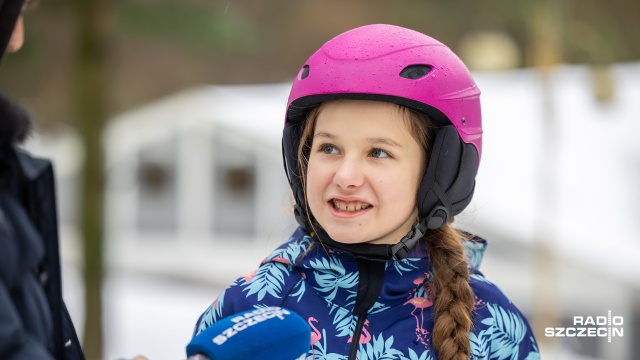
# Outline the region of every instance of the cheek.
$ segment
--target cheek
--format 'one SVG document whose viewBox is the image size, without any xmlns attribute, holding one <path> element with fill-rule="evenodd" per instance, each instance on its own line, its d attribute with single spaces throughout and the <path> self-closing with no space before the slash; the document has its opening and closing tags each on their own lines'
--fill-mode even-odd
<svg viewBox="0 0 640 360">
<path fill-rule="evenodd" d="M 330 161 L 328 161 L 321 156 L 316 156 L 310 156 L 307 168 L 307 176 L 309 179 L 313 178 L 313 181 L 317 183 L 320 182 L 332 181 L 335 170 L 335 168 Z"/>
<path fill-rule="evenodd" d="M 404 211 L 413 209 L 416 205 L 417 201 L 416 202 L 418 187 L 417 180 L 413 177 L 397 175 L 398 176 L 386 176 L 380 177 L 376 183 L 377 187 L 376 192 L 381 201 L 385 201 L 389 206 L 386 208 L 394 209 L 391 211 Z"/>
</svg>

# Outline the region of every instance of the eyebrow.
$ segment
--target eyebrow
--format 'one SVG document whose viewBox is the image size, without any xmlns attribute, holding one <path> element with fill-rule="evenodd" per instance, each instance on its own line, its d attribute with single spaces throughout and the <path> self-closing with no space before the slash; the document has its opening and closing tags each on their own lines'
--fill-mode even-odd
<svg viewBox="0 0 640 360">
<path fill-rule="evenodd" d="M 368 138 L 366 139 L 368 143 L 375 144 L 381 144 L 390 146 L 394 147 L 398 147 L 401 148 L 402 146 L 401 144 L 387 137 L 377 137 L 375 138 Z"/>
<path fill-rule="evenodd" d="M 334 139 L 335 137 L 335 136 L 329 133 L 325 132 L 318 132 L 313 136 L 314 140 L 316 138 L 321 138 Z"/>
<path fill-rule="evenodd" d="M 377 137 L 373 138 L 365 138 L 366 142 L 373 145 L 377 145 L 380 144 L 395 147 L 401 148 L 403 146 L 396 141 L 390 138 L 386 137 Z M 335 135 L 325 132 L 317 132 L 313 137 L 314 139 L 318 138 L 335 139 L 336 137 Z"/>
</svg>

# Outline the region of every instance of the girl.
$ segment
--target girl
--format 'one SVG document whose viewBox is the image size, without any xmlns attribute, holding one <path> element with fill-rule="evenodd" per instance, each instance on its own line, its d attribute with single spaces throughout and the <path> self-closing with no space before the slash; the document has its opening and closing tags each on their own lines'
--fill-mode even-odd
<svg viewBox="0 0 640 360">
<path fill-rule="evenodd" d="M 372 25 L 353 29 L 329 41 L 310 57 L 297 76 L 290 94 L 283 137 L 284 164 L 295 200 L 294 214 L 300 226 L 288 240 L 265 259 L 256 270 L 238 279 L 216 299 L 196 323 L 195 335 L 222 318 L 249 309 L 272 306 L 288 307 L 307 320 L 312 330 L 308 359 L 539 359 L 537 345 L 526 319 L 509 299 L 477 270 L 485 247 L 485 240 L 453 229 L 451 222 L 471 201 L 481 152 L 481 125 L 479 91 L 464 64 L 448 47 L 421 33 L 390 25 Z"/>
</svg>

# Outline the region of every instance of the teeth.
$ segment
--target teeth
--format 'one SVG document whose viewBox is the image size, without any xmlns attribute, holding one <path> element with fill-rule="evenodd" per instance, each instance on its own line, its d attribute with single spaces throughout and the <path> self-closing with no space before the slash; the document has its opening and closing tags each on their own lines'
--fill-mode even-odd
<svg viewBox="0 0 640 360">
<path fill-rule="evenodd" d="M 364 203 L 348 203 L 336 200 L 333 200 L 333 204 L 335 209 L 342 211 L 348 212 L 352 212 L 357 211 L 368 208 L 371 205 Z"/>
</svg>

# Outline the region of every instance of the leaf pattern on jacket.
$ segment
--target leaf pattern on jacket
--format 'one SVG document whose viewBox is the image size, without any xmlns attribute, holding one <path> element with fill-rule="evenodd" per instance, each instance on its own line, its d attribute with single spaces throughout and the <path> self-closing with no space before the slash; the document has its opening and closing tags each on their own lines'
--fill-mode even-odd
<svg viewBox="0 0 640 360">
<path fill-rule="evenodd" d="M 408 357 L 403 356 L 402 355 L 401 360 L 433 360 L 433 358 L 430 353 L 429 349 L 425 350 L 419 357 L 417 354 L 413 349 L 409 349 L 408 353 L 410 353 Z"/>
<path fill-rule="evenodd" d="M 196 336 L 198 334 L 210 326 L 222 317 L 222 310 L 224 306 L 224 300 L 226 291 L 223 291 L 214 301 L 212 305 L 202 314 L 200 319 L 199 324 L 196 328 L 195 332 Z"/>
<path fill-rule="evenodd" d="M 351 312 L 342 307 L 332 304 L 328 314 L 334 314 L 333 320 L 333 324 L 337 332 L 336 336 L 340 337 L 344 337 L 348 336 L 353 333 L 355 326 L 356 322 L 354 316 L 352 316 Z"/>
<path fill-rule="evenodd" d="M 276 298 L 281 291 L 284 284 L 285 278 L 289 274 L 288 266 L 278 262 L 271 262 L 263 266 L 259 267 L 253 278 L 243 289 L 248 294 L 245 296 L 257 295 L 257 300 L 261 302 L 267 293 Z"/>
<path fill-rule="evenodd" d="M 360 345 L 357 357 L 358 360 L 393 360 L 401 358 L 404 355 L 401 351 L 393 347 L 394 340 L 394 336 L 384 339 L 381 333 L 378 337 L 373 338 L 371 342 Z"/>
<path fill-rule="evenodd" d="M 371 314 L 375 314 L 383 312 L 389 309 L 389 306 L 379 302 L 375 302 L 372 306 L 368 313 Z"/>
<path fill-rule="evenodd" d="M 480 322 L 491 327 L 487 330 L 490 334 L 491 350 L 491 358 L 500 360 L 507 359 L 518 359 L 519 351 L 519 346 L 527 333 L 527 327 L 522 318 L 516 314 L 496 304 L 489 304 L 488 309 L 491 315 Z"/>
<path fill-rule="evenodd" d="M 204 330 L 220 319 L 244 310 L 268 306 L 283 306 L 301 315 L 308 323 L 317 325 L 313 333 L 314 343 L 310 348 L 307 359 L 346 360 L 355 328 L 357 317 L 352 314 L 359 283 L 357 260 L 347 253 L 324 248 L 314 243 L 302 229 L 298 229 L 291 238 L 272 253 L 257 269 L 238 279 L 220 295 L 213 305 L 207 308 L 196 325 L 197 332 Z M 431 298 L 435 295 L 431 287 L 433 276 L 428 256 L 388 261 L 385 268 L 383 288 L 376 302 L 367 314 L 366 336 L 361 336 L 356 355 L 359 360 L 389 359 L 410 360 L 436 360 L 438 355 L 430 346 L 430 333 L 433 328 L 433 306 L 421 308 L 406 305 L 408 300 L 416 297 Z M 471 360 L 498 360 L 513 359 L 540 360 L 535 338 L 525 318 L 511 301 L 496 285 L 489 281 L 476 269 L 470 266 L 470 284 L 475 294 L 476 302 L 473 330 L 469 335 L 471 346 Z M 484 243 L 476 243 L 465 249 L 482 252 Z M 482 258 L 476 253 L 470 252 L 473 262 L 478 263 Z"/>
<path fill-rule="evenodd" d="M 267 261 L 270 261 L 275 258 L 280 258 L 286 260 L 290 264 L 294 264 L 297 260 L 306 250 L 309 246 L 311 242 L 311 238 L 307 237 L 303 237 L 296 241 L 295 242 L 293 236 L 288 240 L 290 240 L 287 246 L 276 249 L 267 257 Z"/>
<path fill-rule="evenodd" d="M 472 332 L 469 336 L 471 351 L 471 360 L 484 360 L 489 358 L 489 337 L 486 330 L 481 330 L 477 335 Z"/>
<path fill-rule="evenodd" d="M 540 360 L 540 354 L 538 348 L 538 347 L 533 336 L 530 336 L 529 339 L 533 345 L 533 351 L 531 351 L 528 355 L 525 360 Z"/>
<path fill-rule="evenodd" d="M 401 275 L 404 273 L 409 272 L 413 270 L 418 269 L 418 265 L 416 263 L 420 261 L 420 259 L 412 258 L 407 258 L 401 261 L 392 261 L 387 263 L 387 268 L 392 265 L 399 275 Z"/>
<path fill-rule="evenodd" d="M 348 298 L 350 302 L 347 306 L 355 302 L 356 293 L 356 289 L 358 281 L 358 274 L 354 272 L 347 272 L 341 261 L 334 256 L 311 262 L 310 264 L 314 269 L 314 276 L 318 286 L 314 287 L 315 290 L 322 294 L 328 303 L 333 302 L 339 289 L 347 289 L 349 294 Z"/>
<path fill-rule="evenodd" d="M 295 298 L 297 302 L 301 301 L 306 290 L 306 283 L 302 280 L 304 279 L 300 279 L 296 284 L 292 290 L 293 290 L 290 296 L 293 298 Z"/>
<path fill-rule="evenodd" d="M 327 349 L 326 334 L 326 330 L 322 328 L 322 339 L 313 345 L 312 349 L 310 350 L 306 359 L 309 360 L 346 360 L 347 356 L 334 353 L 328 353 Z"/>
</svg>

